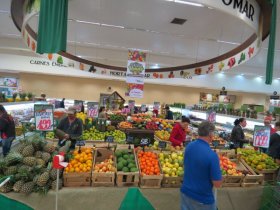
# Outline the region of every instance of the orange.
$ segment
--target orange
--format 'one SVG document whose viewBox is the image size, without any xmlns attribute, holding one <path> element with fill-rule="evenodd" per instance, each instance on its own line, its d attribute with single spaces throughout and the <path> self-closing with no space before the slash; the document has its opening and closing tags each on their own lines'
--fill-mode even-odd
<svg viewBox="0 0 280 210">
<path fill-rule="evenodd" d="M 75 172 L 80 172 L 80 168 L 76 167 L 78 168 L 75 168 Z"/>
</svg>

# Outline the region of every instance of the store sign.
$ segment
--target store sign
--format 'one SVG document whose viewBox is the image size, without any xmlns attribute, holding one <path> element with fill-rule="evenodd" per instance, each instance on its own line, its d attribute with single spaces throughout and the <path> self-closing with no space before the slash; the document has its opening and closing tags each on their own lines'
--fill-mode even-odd
<svg viewBox="0 0 280 210">
<path fill-rule="evenodd" d="M 134 100 L 129 100 L 128 103 L 128 108 L 132 111 L 130 112 L 134 112 L 135 102 Z"/>
<path fill-rule="evenodd" d="M 127 90 L 125 94 L 126 96 L 138 98 L 143 98 L 144 81 L 145 75 L 145 67 L 146 53 L 145 53 L 138 51 L 129 50 L 128 55 L 128 59 L 126 76 Z"/>
<path fill-rule="evenodd" d="M 97 118 L 98 116 L 99 103 L 97 102 L 88 102 L 87 105 L 87 117 L 92 118 Z"/>
<path fill-rule="evenodd" d="M 214 0 L 216 1 L 210 0 L 198 0 L 194 1 L 202 4 L 232 15 L 240 19 L 253 28 L 257 33 L 259 25 L 260 7 L 256 0 Z"/>
<path fill-rule="evenodd" d="M 85 146 L 85 141 L 81 140 L 82 141 L 76 141 L 76 146 Z"/>
<path fill-rule="evenodd" d="M 140 140 L 140 145 L 142 146 L 146 146 L 150 144 L 150 143 L 149 139 L 143 138 Z"/>
<path fill-rule="evenodd" d="M 53 105 L 45 104 L 35 104 L 34 107 L 34 116 L 35 120 L 36 130 L 41 131 L 53 131 L 54 120 L 53 119 Z"/>
<path fill-rule="evenodd" d="M 272 95 L 271 97 L 270 95 L 270 99 L 275 100 L 279 100 L 280 98 L 280 96 L 276 95 Z"/>
<path fill-rule="evenodd" d="M 163 141 L 159 141 L 158 147 L 161 149 L 165 149 L 167 146 L 167 142 Z"/>
<path fill-rule="evenodd" d="M 269 147 L 270 135 L 270 127 L 264 126 L 260 126 L 256 125 L 254 129 L 253 144 L 253 146 L 258 147 L 267 148 Z"/>
<path fill-rule="evenodd" d="M 133 144 L 134 141 L 134 137 L 132 136 L 127 136 L 127 142 L 126 140 L 127 144 Z"/>
</svg>

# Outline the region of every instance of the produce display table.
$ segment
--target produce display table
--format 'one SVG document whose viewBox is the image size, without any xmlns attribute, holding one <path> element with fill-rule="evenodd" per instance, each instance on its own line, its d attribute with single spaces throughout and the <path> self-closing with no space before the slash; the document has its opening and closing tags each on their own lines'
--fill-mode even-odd
<svg viewBox="0 0 280 210">
<path fill-rule="evenodd" d="M 59 204 L 58 209 L 69 210 L 86 209 L 105 210 L 103 209 L 117 210 L 125 196 L 128 188 L 124 187 L 120 188 L 102 187 L 97 188 L 87 187 L 82 188 L 64 188 L 59 191 Z M 222 188 L 218 189 L 218 209 L 225 210 L 232 210 L 236 209 L 241 210 L 254 210 L 259 209 L 260 206 L 263 189 L 262 187 L 255 187 L 253 188 Z M 166 188 L 164 189 L 140 189 L 143 194 L 151 203 L 156 209 L 163 210 L 180 210 L 180 194 L 179 189 L 171 188 Z M 44 196 L 34 193 L 28 196 L 16 193 L 3 194 L 3 195 L 24 203 L 35 209 L 46 210 L 54 209 L 55 195 L 55 191 L 50 191 L 46 196 Z"/>
</svg>

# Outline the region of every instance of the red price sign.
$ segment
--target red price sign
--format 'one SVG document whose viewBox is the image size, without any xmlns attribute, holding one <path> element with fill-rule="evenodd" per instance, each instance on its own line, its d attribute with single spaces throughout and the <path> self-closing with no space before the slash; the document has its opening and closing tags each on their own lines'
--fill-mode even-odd
<svg viewBox="0 0 280 210">
<path fill-rule="evenodd" d="M 35 104 L 34 107 L 34 114 L 35 118 L 36 130 L 45 131 L 52 131 L 53 129 L 53 123 L 54 125 L 53 118 L 53 105 L 45 104 Z"/>
<path fill-rule="evenodd" d="M 47 130 L 51 129 L 51 124 L 52 126 L 51 119 L 43 119 L 41 120 L 40 120 L 37 126 L 37 130 Z"/>
<path fill-rule="evenodd" d="M 98 110 L 94 108 L 92 108 L 88 110 L 88 117 L 96 117 L 98 114 Z"/>
</svg>

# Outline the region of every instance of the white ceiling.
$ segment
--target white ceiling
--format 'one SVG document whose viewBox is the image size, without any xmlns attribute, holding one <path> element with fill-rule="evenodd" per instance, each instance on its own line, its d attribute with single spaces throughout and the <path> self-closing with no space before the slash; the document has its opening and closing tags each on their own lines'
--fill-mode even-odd
<svg viewBox="0 0 280 210">
<path fill-rule="evenodd" d="M 101 63 L 123 66 L 125 66 L 127 61 L 127 49 L 132 48 L 146 50 L 148 53 L 147 62 L 150 67 L 157 63 L 161 67 L 174 66 L 193 63 L 199 61 L 205 60 L 222 54 L 238 46 L 239 45 L 225 42 L 242 43 L 254 32 L 250 28 L 241 21 L 218 11 L 204 7 L 197 7 L 178 4 L 161 0 L 70 0 L 69 5 L 68 46 L 68 51 L 78 56 Z M 0 52 L 6 51 L 16 54 L 31 54 L 21 50 L 26 50 L 25 46 L 21 43 L 21 38 L 20 34 L 14 25 L 10 17 L 10 0 L 1 0 L 0 5 Z M 266 58 L 268 41 L 266 39 L 259 54 L 248 62 L 237 68 L 229 74 L 265 75 Z M 278 22 L 275 61 L 275 69 L 274 78 L 280 77 L 280 16 L 278 16 Z M 174 17 L 188 19 L 184 25 L 174 25 L 169 23 Z M 31 19 L 31 25 L 34 29 L 37 27 L 38 17 Z M 108 24 L 104 26 L 96 25 L 95 23 Z M 278 4 L 278 11 L 280 11 L 280 4 Z"/>
</svg>

